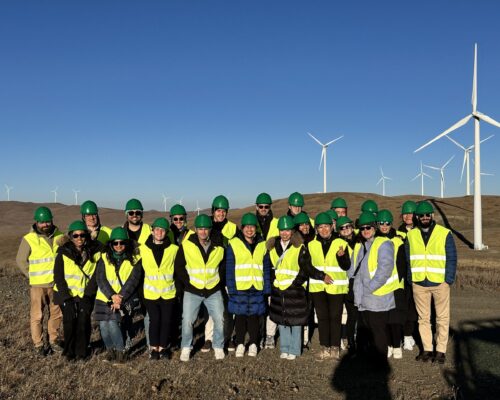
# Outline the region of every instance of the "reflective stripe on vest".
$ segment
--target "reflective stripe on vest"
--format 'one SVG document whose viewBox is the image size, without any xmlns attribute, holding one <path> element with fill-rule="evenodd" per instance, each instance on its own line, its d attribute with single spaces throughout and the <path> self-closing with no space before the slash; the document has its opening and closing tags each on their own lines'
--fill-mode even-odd
<svg viewBox="0 0 500 400">
<path fill-rule="evenodd" d="M 410 252 L 409 256 L 413 282 L 420 282 L 426 279 L 434 283 L 442 283 L 445 281 L 446 259 L 446 238 L 451 231 L 440 225 L 435 225 L 426 247 L 423 241 L 420 229 L 412 229 L 407 236 Z"/>
<path fill-rule="evenodd" d="M 277 265 L 279 258 L 275 248 L 274 248 L 269 252 L 272 265 L 275 269 L 275 278 L 273 285 L 281 290 L 286 290 L 293 282 L 297 276 L 300 270 L 299 263 L 299 257 L 302 247 L 302 245 L 298 247 L 291 245 L 284 251 L 286 252 L 282 258 L 280 263 Z M 306 285 L 304 282 L 304 288 Z"/>
<path fill-rule="evenodd" d="M 116 294 L 118 294 L 122 287 L 118 278 L 115 271 L 115 266 L 109 262 L 106 254 L 103 254 L 102 259 L 104 264 L 105 270 L 105 275 L 108 282 L 113 289 Z M 134 266 L 128 260 L 124 260 L 121 265 L 119 271 L 119 275 L 121 280 L 124 285 L 132 273 Z M 98 289 L 96 299 L 106 303 L 111 299 L 108 299 L 100 289 Z"/>
<path fill-rule="evenodd" d="M 145 245 L 139 248 L 142 257 L 142 265 L 145 273 L 144 280 L 144 298 L 150 300 L 156 300 L 160 298 L 165 299 L 171 299 L 175 297 L 176 291 L 174 281 L 174 261 L 179 247 L 173 243 L 164 250 L 161 262 L 159 266 L 158 265 L 151 249 Z"/>
<path fill-rule="evenodd" d="M 331 276 L 334 281 L 332 285 L 326 285 L 323 281 L 310 278 L 309 289 L 310 292 L 318 292 L 325 291 L 330 294 L 344 294 L 348 292 L 348 279 L 347 272 L 341 269 L 337 261 L 336 254 L 341 246 L 347 251 L 348 245 L 343 239 L 337 238 L 332 241 L 332 242 L 326 256 L 324 256 L 323 250 L 321 242 L 316 239 L 309 242 L 308 246 L 311 257 L 312 265 L 317 269 Z"/>
<path fill-rule="evenodd" d="M 52 238 L 52 246 L 42 237 L 35 232 L 31 232 L 25 235 L 24 238 L 30 246 L 31 251 L 28 257 L 29 269 L 29 285 L 50 285 L 54 283 L 54 265 L 55 257 L 58 247 L 57 239 L 64 234 L 56 229 Z"/>
<path fill-rule="evenodd" d="M 63 254 L 64 275 L 71 297 L 76 297 L 83 298 L 85 290 L 91 277 L 92 277 L 95 271 L 97 263 L 101 256 L 101 252 L 98 252 L 90 259 L 86 262 L 82 269 L 70 258 Z M 58 292 L 57 284 L 56 284 L 53 289 Z"/>
<path fill-rule="evenodd" d="M 182 243 L 186 261 L 186 269 L 189 276 L 191 286 L 192 285 L 198 289 L 213 289 L 220 281 L 219 270 L 219 266 L 224 256 L 224 251 L 223 247 L 215 246 L 210 253 L 207 263 L 204 260 L 200 250 L 197 245 L 188 240 Z"/>
<path fill-rule="evenodd" d="M 252 254 L 241 239 L 235 237 L 229 241 L 229 244 L 233 250 L 235 259 L 235 274 L 236 290 L 247 290 L 253 287 L 257 290 L 263 291 L 263 260 L 266 253 L 266 249 L 265 242 L 261 242 L 257 244 Z"/>
</svg>

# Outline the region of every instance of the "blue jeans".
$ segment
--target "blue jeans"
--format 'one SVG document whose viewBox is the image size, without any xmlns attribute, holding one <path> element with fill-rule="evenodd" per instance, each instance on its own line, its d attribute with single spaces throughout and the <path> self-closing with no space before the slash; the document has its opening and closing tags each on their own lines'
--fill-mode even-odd
<svg viewBox="0 0 500 400">
<path fill-rule="evenodd" d="M 181 348 L 192 348 L 193 334 L 193 325 L 197 319 L 200 307 L 203 302 L 213 320 L 214 324 L 213 344 L 213 348 L 223 349 L 224 345 L 224 308 L 222 295 L 219 290 L 207 298 L 188 292 L 184 292 L 183 304 L 182 327 L 182 333 Z"/>
<path fill-rule="evenodd" d="M 114 349 L 118 351 L 123 351 L 125 347 L 123 337 L 122 331 L 118 321 L 114 320 L 107 321 L 99 321 L 99 325 L 102 339 L 105 345 L 108 350 Z"/>
<path fill-rule="evenodd" d="M 280 349 L 281 353 L 294 354 L 292 355 L 300 356 L 301 352 L 301 345 L 302 343 L 301 338 L 303 327 L 301 326 L 290 326 L 278 325 L 280 336 Z"/>
</svg>

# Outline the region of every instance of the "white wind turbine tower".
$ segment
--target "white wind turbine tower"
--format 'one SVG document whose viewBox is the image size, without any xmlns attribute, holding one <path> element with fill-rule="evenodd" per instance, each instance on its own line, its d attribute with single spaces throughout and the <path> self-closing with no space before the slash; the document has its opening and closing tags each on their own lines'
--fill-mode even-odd
<svg viewBox="0 0 500 400">
<path fill-rule="evenodd" d="M 7 196 L 7 201 L 10 201 L 10 191 L 14 188 L 12 187 L 11 187 L 6 184 L 4 184 L 6 190 Z"/>
<path fill-rule="evenodd" d="M 75 198 L 75 205 L 78 205 L 78 194 L 80 191 L 81 190 L 77 190 L 73 189 L 73 191 Z"/>
<path fill-rule="evenodd" d="M 382 167 L 380 167 L 381 178 L 380 179 L 377 183 L 378 186 L 381 182 L 382 184 L 382 195 L 385 196 L 385 180 L 392 180 L 392 178 L 386 177 L 383 172 Z"/>
<path fill-rule="evenodd" d="M 464 156 L 461 175 L 460 182 L 462 182 L 464 170 L 467 166 L 466 179 L 467 177 L 466 186 L 466 196 L 470 195 L 470 184 L 472 183 L 470 177 L 470 153 L 475 146 L 473 145 L 466 148 L 455 140 L 448 136 L 445 137 L 448 139 L 464 151 Z M 490 135 L 490 136 L 480 141 L 481 144 L 486 141 L 493 137 L 495 135 Z"/>
<path fill-rule="evenodd" d="M 320 169 L 322 162 L 323 164 L 324 169 L 323 186 L 323 193 L 327 193 L 327 188 L 326 181 L 327 183 L 326 170 L 326 162 L 327 156 L 326 151 L 329 145 L 339 140 L 343 137 L 343 135 L 325 144 L 322 143 L 310 133 L 308 131 L 308 135 L 320 145 L 322 146 L 322 150 L 319 167 Z"/>
<path fill-rule="evenodd" d="M 181 197 L 178 201 L 178 204 L 182 205 L 183 197 L 182 195 Z"/>
<path fill-rule="evenodd" d="M 447 165 L 453 160 L 454 156 L 453 156 L 441 167 L 437 167 L 429 165 L 423 165 L 431 169 L 433 169 L 439 171 L 440 171 L 440 182 L 441 194 L 441 198 L 444 198 L 444 191 L 445 183 L 444 170 Z"/>
<path fill-rule="evenodd" d="M 58 187 L 55 188 L 55 189 L 50 192 L 53 193 L 54 193 L 54 203 L 57 203 L 57 193 Z"/>
<path fill-rule="evenodd" d="M 413 181 L 420 177 L 421 177 L 421 196 L 424 196 L 424 176 L 429 178 L 432 179 L 432 177 L 424 172 L 423 169 L 423 165 L 421 161 L 420 164 L 420 173 L 415 176 L 412 180 Z"/>
<path fill-rule="evenodd" d="M 475 161 L 474 172 L 474 250 L 482 250 L 488 247 L 483 244 L 482 237 L 482 210 L 481 185 L 480 142 L 480 120 L 500 128 L 500 123 L 488 116 L 477 111 L 477 44 L 475 44 L 474 55 L 474 67 L 471 104 L 472 102 L 472 113 L 468 115 L 440 134 L 416 150 L 415 152 L 419 151 L 451 132 L 463 126 L 472 118 L 474 119 L 474 157 Z"/>
<path fill-rule="evenodd" d="M 171 198 L 169 197 L 168 197 L 164 194 L 162 194 L 163 202 L 164 210 L 165 214 L 167 211 L 167 200 Z"/>
<path fill-rule="evenodd" d="M 198 199 L 196 202 L 196 207 L 197 215 L 199 215 L 201 210 L 201 208 L 199 206 Z"/>
</svg>

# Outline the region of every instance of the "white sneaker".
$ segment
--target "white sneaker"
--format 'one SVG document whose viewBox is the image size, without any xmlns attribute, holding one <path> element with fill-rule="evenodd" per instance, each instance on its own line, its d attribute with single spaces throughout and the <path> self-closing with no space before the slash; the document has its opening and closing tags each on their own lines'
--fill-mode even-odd
<svg viewBox="0 0 500 400">
<path fill-rule="evenodd" d="M 239 344 L 236 349 L 235 356 L 236 357 L 240 358 L 244 356 L 245 350 L 245 345 L 241 344 Z"/>
<path fill-rule="evenodd" d="M 274 336 L 267 335 L 265 341 L 265 349 L 274 349 L 275 347 Z"/>
<path fill-rule="evenodd" d="M 401 347 L 398 347 L 393 349 L 393 358 L 396 359 L 402 359 L 403 356 Z"/>
<path fill-rule="evenodd" d="M 214 348 L 215 358 L 217 360 L 223 360 L 225 357 L 224 349 L 218 348 Z"/>
<path fill-rule="evenodd" d="M 290 354 L 289 353 L 286 359 L 289 360 L 294 360 L 296 359 L 296 355 Z"/>
<path fill-rule="evenodd" d="M 287 359 L 289 355 L 288 353 L 281 353 L 280 358 L 283 359 Z"/>
<path fill-rule="evenodd" d="M 404 344 L 403 346 L 404 350 L 412 351 L 413 349 L 414 343 L 415 345 L 413 338 L 410 336 L 405 336 L 404 339 Z"/>
<path fill-rule="evenodd" d="M 387 358 L 389 358 L 393 356 L 393 348 L 392 346 L 388 346 Z"/>
<path fill-rule="evenodd" d="M 256 357 L 258 352 L 258 348 L 257 348 L 256 344 L 252 344 L 249 346 L 248 355 L 248 356 L 252 357 Z"/>
<path fill-rule="evenodd" d="M 188 362 L 190 358 L 191 349 L 188 347 L 184 347 L 186 348 L 182 348 L 180 357 L 180 361 L 184 362 Z"/>
<path fill-rule="evenodd" d="M 344 339 L 341 339 L 341 347 L 340 345 L 341 350 L 347 350 L 348 348 L 348 342 L 346 338 L 342 338 Z"/>
</svg>

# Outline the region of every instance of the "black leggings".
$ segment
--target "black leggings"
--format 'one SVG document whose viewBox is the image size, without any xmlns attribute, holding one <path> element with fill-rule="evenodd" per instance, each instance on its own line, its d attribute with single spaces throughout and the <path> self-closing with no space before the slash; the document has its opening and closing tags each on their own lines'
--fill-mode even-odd
<svg viewBox="0 0 500 400">
<path fill-rule="evenodd" d="M 387 327 L 387 334 L 388 342 L 389 346 L 396 348 L 400 347 L 401 345 L 403 326 L 400 324 L 388 324 Z"/>
<path fill-rule="evenodd" d="M 153 300 L 143 299 L 150 318 L 149 336 L 150 342 L 150 346 L 166 348 L 170 339 L 170 332 L 173 321 L 173 311 L 176 300 L 174 299 L 165 300 L 160 298 L 161 299 Z"/>
<path fill-rule="evenodd" d="M 324 291 L 320 292 L 311 293 L 318 320 L 319 340 L 321 346 L 329 347 L 334 346 L 339 347 L 341 339 L 341 327 L 342 317 L 344 298 L 344 294 L 329 294 Z"/>
<path fill-rule="evenodd" d="M 71 303 L 67 306 L 61 306 L 63 317 L 64 345 L 64 350 L 63 354 L 70 358 L 78 357 L 82 359 L 86 357 L 91 334 L 91 314 L 88 312 L 80 310 L 75 313 L 75 308 L 79 310 L 78 303 Z"/>
<path fill-rule="evenodd" d="M 257 344 L 259 339 L 260 315 L 252 315 L 248 316 L 244 315 L 235 315 L 234 321 L 235 325 L 236 337 L 236 345 L 244 344 L 245 337 L 247 330 L 249 334 L 249 344 Z"/>
<path fill-rule="evenodd" d="M 388 311 L 381 312 L 363 311 L 359 313 L 362 320 L 363 332 L 367 334 L 367 340 L 372 352 L 375 356 L 381 360 L 387 360 L 387 352 L 388 342 L 387 333 Z"/>
</svg>

